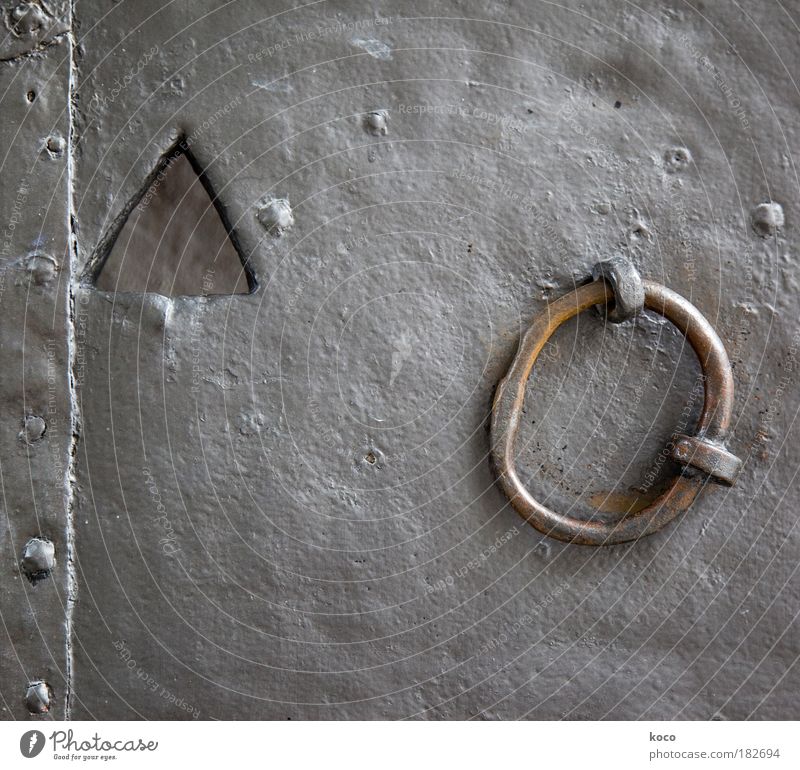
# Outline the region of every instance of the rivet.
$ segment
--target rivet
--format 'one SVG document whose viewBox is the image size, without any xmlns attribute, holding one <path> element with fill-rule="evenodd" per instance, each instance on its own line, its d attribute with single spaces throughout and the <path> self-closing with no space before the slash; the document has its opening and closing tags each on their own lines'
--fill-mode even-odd
<svg viewBox="0 0 800 770">
<path fill-rule="evenodd" d="M 762 237 L 766 238 L 774 235 L 783 227 L 785 222 L 783 209 L 781 204 L 773 202 L 759 204 L 752 212 L 752 225 L 756 233 Z"/>
<path fill-rule="evenodd" d="M 294 216 L 288 199 L 270 199 L 260 206 L 257 215 L 258 220 L 267 230 L 272 235 L 279 237 L 286 231 L 292 228 L 294 224 Z"/>
<path fill-rule="evenodd" d="M 239 413 L 235 420 L 235 424 L 240 434 L 244 436 L 252 436 L 258 434 L 264 425 L 265 421 L 264 415 L 260 413 L 253 414 Z"/>
<path fill-rule="evenodd" d="M 35 583 L 49 577 L 55 564 L 55 546 L 49 539 L 42 537 L 34 537 L 27 542 L 24 548 L 20 564 L 22 570 L 31 582 Z"/>
<path fill-rule="evenodd" d="M 388 132 L 388 113 L 386 110 L 370 111 L 364 117 L 364 125 L 367 131 L 374 135 L 386 135 Z"/>
<path fill-rule="evenodd" d="M 57 272 L 58 266 L 56 261 L 53 257 L 43 254 L 29 254 L 17 261 L 16 264 L 28 273 L 33 282 L 37 286 L 43 286 L 49 284 L 54 278 Z"/>
<path fill-rule="evenodd" d="M 43 714 L 48 713 L 51 707 L 52 691 L 49 685 L 44 680 L 39 680 L 28 683 L 25 698 L 26 707 L 31 714 Z"/>
<path fill-rule="evenodd" d="M 10 13 L 10 26 L 13 33 L 18 36 L 28 35 L 33 36 L 45 27 L 47 19 L 42 9 L 37 3 L 25 2 L 17 5 Z"/>
<path fill-rule="evenodd" d="M 375 446 L 369 445 L 363 448 L 359 463 L 363 467 L 379 470 L 383 470 L 385 467 L 385 456 L 383 452 Z"/>
<path fill-rule="evenodd" d="M 675 147 L 667 150 L 664 154 L 664 162 L 667 173 L 676 173 L 684 170 L 692 163 L 692 157 L 690 152 L 687 148 L 681 147 Z"/>
<path fill-rule="evenodd" d="M 24 418 L 22 431 L 20 431 L 19 437 L 25 440 L 28 444 L 32 444 L 39 440 L 45 435 L 46 429 L 46 422 L 40 415 L 28 414 Z"/>
</svg>

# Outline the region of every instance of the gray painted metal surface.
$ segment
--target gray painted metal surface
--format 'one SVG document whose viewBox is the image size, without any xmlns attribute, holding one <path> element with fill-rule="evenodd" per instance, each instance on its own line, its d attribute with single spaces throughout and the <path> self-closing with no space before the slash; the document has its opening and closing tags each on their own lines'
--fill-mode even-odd
<svg viewBox="0 0 800 770">
<path fill-rule="evenodd" d="M 36 291 L 12 287 L 10 264 L 27 253 L 33 230 L 6 260 L 5 318 L 41 318 L 23 351 L 16 329 L 4 330 L 3 463 L 6 583 L 1 600 L 10 646 L 0 659 L 6 716 L 24 714 L 27 679 L 52 677 L 57 717 L 67 657 L 66 499 L 75 540 L 75 607 L 70 620 L 70 714 L 77 718 L 797 718 L 798 596 L 796 511 L 797 235 L 797 6 L 698 10 L 679 4 L 412 3 L 173 3 L 119 4 L 89 0 L 76 4 L 72 35 L 35 56 L 3 63 L 3 83 L 62 73 L 45 122 L 19 135 L 4 167 L 24 176 L 54 124 L 67 137 L 65 48 L 72 46 L 71 203 L 64 185 L 64 160 L 42 157 L 35 166 L 50 202 L 55 278 Z M 497 488 L 488 462 L 487 420 L 493 393 L 529 320 L 605 258 L 622 252 L 647 276 L 686 295 L 715 326 L 735 366 L 737 405 L 729 447 L 746 462 L 736 487 L 711 489 L 676 524 L 637 543 L 600 550 L 557 543 L 523 524 Z M 673 432 L 689 428 L 700 408 L 699 366 L 670 324 L 648 314 L 614 326 L 587 312 L 560 329 L 531 378 L 518 454 L 537 498 L 564 512 L 627 511 L 655 498 L 673 468 L 662 453 Z M 107 293 L 87 284 L 116 220 L 145 190 L 160 159 L 182 136 L 208 177 L 259 285 L 253 294 L 218 297 L 210 270 L 200 296 Z M 45 398 L 45 341 L 57 339 L 57 397 L 63 417 L 38 450 L 19 442 L 28 400 Z M 35 511 L 51 517 L 57 564 L 52 576 L 30 587 L 19 575 L 22 547 L 40 533 Z M 80 422 L 71 484 L 53 485 L 52 462 L 69 454 L 72 418 Z M 75 253 L 64 264 L 66 205 L 72 207 Z M 8 113 L 29 121 L 25 82 Z M 69 411 L 67 330 L 71 328 L 74 413 Z M 14 207 L 13 188 L 5 184 L 2 210 Z M 69 274 L 75 297 L 72 314 L 65 307 Z"/>
</svg>

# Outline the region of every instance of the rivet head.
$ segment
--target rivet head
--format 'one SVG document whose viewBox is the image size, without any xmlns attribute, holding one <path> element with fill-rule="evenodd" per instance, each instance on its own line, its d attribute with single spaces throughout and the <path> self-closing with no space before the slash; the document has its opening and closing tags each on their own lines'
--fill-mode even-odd
<svg viewBox="0 0 800 770">
<path fill-rule="evenodd" d="M 39 755 L 45 747 L 46 741 L 44 733 L 38 730 L 28 730 L 21 735 L 19 744 L 21 754 L 27 758 L 33 758 Z"/>
<path fill-rule="evenodd" d="M 43 537 L 34 537 L 27 542 L 23 551 L 20 565 L 23 572 L 31 582 L 35 583 L 50 576 L 55 564 L 55 547 L 51 541 Z"/>
<path fill-rule="evenodd" d="M 25 272 L 18 280 L 19 285 L 24 285 L 31 281 L 36 286 L 42 287 L 50 284 L 55 277 L 58 271 L 58 263 L 52 256 L 45 254 L 37 253 L 33 253 L 17 259 L 14 266 Z"/>
<path fill-rule="evenodd" d="M 294 217 L 290 203 L 287 199 L 270 199 L 261 205 L 258 210 L 257 215 L 258 220 L 267 230 L 272 235 L 279 237 L 286 231 L 292 228 L 294 224 Z"/>
<path fill-rule="evenodd" d="M 664 154 L 664 160 L 665 168 L 668 173 L 677 173 L 686 169 L 692 163 L 692 157 L 690 151 L 684 147 L 675 147 L 667 150 Z"/>
<path fill-rule="evenodd" d="M 52 695 L 52 691 L 49 685 L 44 680 L 39 680 L 28 683 L 25 698 L 26 707 L 31 714 L 43 714 L 48 713 L 51 707 Z"/>
<path fill-rule="evenodd" d="M 775 235 L 784 225 L 784 215 L 783 208 L 779 203 L 771 202 L 760 204 L 754 208 L 751 216 L 753 228 L 757 234 L 764 238 Z"/>
<path fill-rule="evenodd" d="M 364 128 L 370 133 L 374 135 L 386 135 L 388 132 L 388 113 L 386 110 L 370 111 L 364 117 Z"/>
<path fill-rule="evenodd" d="M 23 421 L 23 427 L 18 436 L 29 444 L 32 444 L 41 439 L 46 434 L 46 422 L 41 416 L 32 414 L 27 414 Z"/>
</svg>

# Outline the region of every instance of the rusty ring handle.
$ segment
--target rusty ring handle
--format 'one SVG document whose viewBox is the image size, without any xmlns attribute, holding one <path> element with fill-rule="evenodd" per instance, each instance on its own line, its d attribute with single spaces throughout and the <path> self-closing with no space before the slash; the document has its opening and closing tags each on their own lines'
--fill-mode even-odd
<svg viewBox="0 0 800 770">
<path fill-rule="evenodd" d="M 579 287 L 550 304 L 533 322 L 521 341 L 519 349 L 506 375 L 498 386 L 493 403 L 491 419 L 491 454 L 501 487 L 518 513 L 543 534 L 563 541 L 596 546 L 628 542 L 656 532 L 688 508 L 710 479 L 732 486 L 742 462 L 724 448 L 724 442 L 731 418 L 734 389 L 730 363 L 721 340 L 699 310 L 681 295 L 655 282 L 642 279 L 645 292 L 644 307 L 665 316 L 686 336 L 697 355 L 704 375 L 704 404 L 694 436 L 680 436 L 671 447 L 671 457 L 685 468 L 668 489 L 646 508 L 613 522 L 559 515 L 535 500 L 522 484 L 516 471 L 514 443 L 519 426 L 527 382 L 537 357 L 550 337 L 561 324 L 592 306 L 614 302 L 613 288 L 602 279 Z"/>
</svg>

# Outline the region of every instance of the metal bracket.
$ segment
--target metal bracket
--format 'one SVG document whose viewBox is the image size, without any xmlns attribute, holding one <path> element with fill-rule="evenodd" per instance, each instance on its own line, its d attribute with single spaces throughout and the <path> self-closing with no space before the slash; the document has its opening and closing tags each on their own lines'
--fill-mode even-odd
<svg viewBox="0 0 800 770">
<path fill-rule="evenodd" d="M 733 379 L 729 360 L 721 341 L 701 312 L 685 298 L 658 283 L 641 279 L 632 266 L 614 260 L 596 265 L 595 272 L 604 279 L 579 287 L 550 304 L 534 321 L 522 340 L 519 350 L 507 374 L 498 386 L 492 409 L 491 429 L 492 457 L 501 486 L 516 510 L 538 530 L 559 540 L 589 545 L 610 545 L 635 540 L 659 530 L 688 508 L 704 488 L 709 477 L 728 485 L 733 485 L 742 462 L 723 447 L 733 405 Z M 705 376 L 705 397 L 695 436 L 680 436 L 670 451 L 678 463 L 700 470 L 701 474 L 682 474 L 675 478 L 670 487 L 647 508 L 611 522 L 595 517 L 586 520 L 554 512 L 533 498 L 522 483 L 516 471 L 515 438 L 520 423 L 527 382 L 538 355 L 550 337 L 561 324 L 586 309 L 616 301 L 617 318 L 622 320 L 645 307 L 667 318 L 685 335 L 697 354 Z"/>
</svg>

